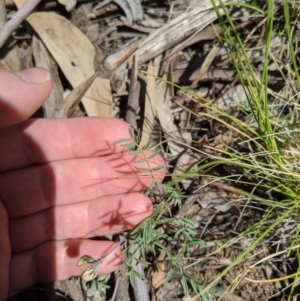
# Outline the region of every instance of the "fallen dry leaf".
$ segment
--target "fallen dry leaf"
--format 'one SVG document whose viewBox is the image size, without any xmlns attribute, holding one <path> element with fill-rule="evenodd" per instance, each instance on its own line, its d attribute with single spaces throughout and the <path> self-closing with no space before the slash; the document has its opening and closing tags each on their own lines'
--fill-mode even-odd
<svg viewBox="0 0 300 301">
<path fill-rule="evenodd" d="M 13 1 L 17 7 L 19 10 L 20 8 L 21 7 L 25 4 L 26 0 L 13 0 Z"/>
<path fill-rule="evenodd" d="M 163 262 L 159 262 L 156 266 L 156 272 L 155 270 L 152 274 L 152 285 L 154 289 L 157 289 L 164 283 L 166 275 L 164 271 L 165 267 Z"/>
<path fill-rule="evenodd" d="M 52 58 L 49 54 L 43 43 L 36 37 L 33 37 L 32 45 L 33 47 L 33 55 L 36 67 L 41 67 L 46 69 L 50 72 L 53 82 L 53 87 L 50 95 L 44 104 L 45 116 L 48 118 L 65 118 L 66 116 L 65 111 L 65 107 L 63 95 L 63 88 L 58 73 L 57 66 L 54 62 Z"/>
<path fill-rule="evenodd" d="M 59 3 L 65 6 L 65 8 L 67 11 L 71 11 L 76 5 L 77 1 L 75 0 L 58 0 Z"/>
<path fill-rule="evenodd" d="M 145 102 L 144 117 L 142 133 L 140 144 L 139 146 L 142 147 L 147 143 L 151 136 L 155 120 L 156 112 L 156 92 L 155 90 L 156 86 L 155 77 L 151 74 L 154 74 L 153 65 L 153 61 L 150 61 L 147 71 L 148 75 L 147 76 L 147 80 L 146 93 Z"/>
<path fill-rule="evenodd" d="M 65 18 L 55 13 L 35 13 L 29 16 L 27 20 L 40 37 L 70 83 L 74 89 L 88 79 L 95 73 L 94 68 L 94 61 L 95 51 L 94 47 L 85 35 L 75 26 Z M 88 115 L 93 116 L 112 117 L 112 99 L 109 80 L 97 77 L 86 93 L 82 100 L 84 106 Z"/>
</svg>

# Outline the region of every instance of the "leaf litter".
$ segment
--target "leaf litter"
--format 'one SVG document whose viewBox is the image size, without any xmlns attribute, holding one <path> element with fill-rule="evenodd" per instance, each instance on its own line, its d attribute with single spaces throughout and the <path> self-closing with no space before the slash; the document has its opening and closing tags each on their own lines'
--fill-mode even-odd
<svg viewBox="0 0 300 301">
<path fill-rule="evenodd" d="M 76 286 L 73 279 L 54 283 L 50 286 L 73 300 L 121 300 L 125 297 L 134 300 L 208 300 L 288 300 L 291 283 L 288 278 L 274 282 L 266 280 L 294 273 L 298 269 L 295 254 L 270 257 L 288 247 L 297 217 L 293 215 L 267 236 L 241 261 L 239 257 L 256 236 L 246 231 L 264 218 L 268 202 L 280 202 L 283 197 L 277 190 L 267 189 L 269 184 L 258 185 L 256 176 L 242 166 L 230 164 L 230 160 L 240 160 L 238 154 L 245 157 L 258 156 L 255 141 L 249 136 L 243 134 L 232 118 L 236 118 L 243 124 L 253 125 L 254 119 L 247 101 L 249 94 L 242 84 L 224 46 L 218 38 L 223 34 L 211 1 L 175 1 L 167 4 L 160 1 L 133 1 L 120 0 L 99 2 L 79 1 L 43 1 L 17 30 L 7 45 L 7 54 L 1 60 L 1 69 L 14 70 L 36 66 L 42 66 L 50 70 L 54 83 L 54 89 L 44 106 L 44 118 L 61 118 L 83 116 L 95 116 L 124 118 L 141 134 L 140 146 L 144 147 L 151 138 L 151 147 L 160 147 L 170 167 L 170 180 L 179 193 L 178 204 L 162 212 L 164 219 L 180 218 L 187 223 L 180 225 L 196 231 L 197 245 L 190 244 L 184 257 L 180 257 L 184 244 L 175 245 L 174 236 L 182 240 L 183 236 L 175 222 L 169 226 L 163 223 L 155 228 L 159 237 L 156 246 L 164 246 L 160 250 L 137 255 L 133 264 L 139 268 L 133 274 L 134 287 L 124 280 L 126 271 L 98 277 L 90 286 L 79 281 Z M 297 122 L 299 107 L 297 89 L 290 63 L 285 61 L 288 51 L 288 42 L 277 36 L 271 40 L 270 55 L 274 58 L 269 67 L 270 72 L 268 90 L 272 107 L 270 111 L 286 120 L 287 127 Z M 263 14 L 232 6 L 229 10 L 247 47 L 247 54 L 253 64 L 258 82 L 262 80 L 260 76 L 265 56 L 263 44 L 266 31 Z M 203 288 L 217 278 L 219 274 L 232 264 L 237 259 L 239 260 L 205 296 L 197 297 L 193 285 Z M 161 203 L 171 194 L 166 186 L 154 189 L 150 194 L 154 203 Z M 283 146 L 290 151 L 298 152 L 297 137 L 280 124 L 283 134 L 290 136 L 290 143 Z M 12 17 L 17 9 L 12 1 L 5 1 L 7 14 Z M 56 301 L 62 297 L 46 291 L 44 297 Z M 293 41 L 297 42 L 299 38 L 299 29 L 295 24 Z M 276 14 L 282 10 L 281 4 L 276 2 Z M 179 258 L 175 267 L 169 257 Z M 209 164 L 214 160 L 223 161 L 216 165 Z M 102 284 L 107 282 L 112 286 L 109 290 Z M 241 1 L 231 1 L 231 5 L 244 3 Z M 20 8 L 23 1 L 15 1 Z M 26 291 L 13 299 L 21 298 Z M 135 298 L 131 296 L 130 290 L 134 291 Z M 29 291 L 32 297 L 37 292 Z M 261 183 L 269 182 L 262 178 Z M 18 59 L 12 60 L 12 55 Z"/>
</svg>

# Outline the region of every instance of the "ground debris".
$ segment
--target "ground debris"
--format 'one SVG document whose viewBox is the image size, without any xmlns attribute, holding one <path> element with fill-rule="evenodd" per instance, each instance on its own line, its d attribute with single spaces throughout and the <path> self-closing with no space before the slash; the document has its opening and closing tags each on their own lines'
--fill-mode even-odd
<svg viewBox="0 0 300 301">
<path fill-rule="evenodd" d="M 144 147 L 151 138 L 149 148 L 159 146 L 164 157 L 171 166 L 168 180 L 180 195 L 178 203 L 164 207 L 161 213 L 162 219 L 174 219 L 170 225 L 162 223 L 157 226 L 158 246 L 165 249 L 165 253 L 147 252 L 137 258 L 150 262 L 150 265 L 135 263 L 140 272 L 143 289 L 153 301 L 184 300 L 203 300 L 193 290 L 193 282 L 202 288 L 211 283 L 237 259 L 237 263 L 205 296 L 211 300 L 284 301 L 291 287 L 291 279 L 282 279 L 275 282 L 270 281 L 296 272 L 298 268 L 294 247 L 288 257 L 282 252 L 290 247 L 298 220 L 298 212 L 293 212 L 290 218 L 277 225 L 244 258 L 239 257 L 267 227 L 282 216 L 283 204 L 269 220 L 266 216 L 272 206 L 286 200 L 282 188 L 274 184 L 283 180 L 288 184 L 298 186 L 298 182 L 285 172 L 274 174 L 271 167 L 275 160 L 261 141 L 250 136 L 259 129 L 254 125 L 258 119 L 248 101 L 258 93 L 251 91 L 251 83 L 261 88 L 261 94 L 266 92 L 273 129 L 280 129 L 277 139 L 280 150 L 294 156 L 291 164 L 299 172 L 299 132 L 288 130 L 299 123 L 299 86 L 289 52 L 290 42 L 279 34 L 270 38 L 268 86 L 263 86 L 262 74 L 267 53 L 264 48 L 266 41 L 265 7 L 250 12 L 244 7 L 237 8 L 243 1 L 234 1 L 236 5 L 228 9 L 234 19 L 236 30 L 243 39 L 246 54 L 253 68 L 252 83 L 240 81 L 245 72 L 238 56 L 243 51 L 228 55 L 229 44 L 224 42 L 224 32 L 210 0 L 180 1 L 156 1 L 122 0 L 93 2 L 77 1 L 44 1 L 26 21 L 32 28 L 20 27 L 6 46 L 9 51 L 0 61 L 0 68 L 13 71 L 22 67 L 42 66 L 51 70 L 55 89 L 44 106 L 44 117 L 54 118 L 88 116 L 115 117 L 125 119 L 136 132 L 141 132 L 140 147 Z M 55 283 L 54 288 L 62 294 L 66 294 L 75 301 L 90 300 L 110 300 L 115 293 L 116 301 L 131 298 L 136 292 L 127 280 L 120 283 L 120 290 L 114 291 L 116 283 L 124 276 L 119 274 L 107 281 L 112 288 L 87 288 L 82 295 L 82 285 L 74 286 L 73 280 Z M 165 187 L 155 187 L 150 195 L 155 206 L 167 201 L 172 193 Z M 282 4 L 278 0 L 274 6 L 276 32 L 281 33 L 284 27 Z M 181 229 L 194 229 L 198 244 L 189 244 Z M 17 9 L 11 1 L 6 1 L 7 14 L 13 16 Z M 291 41 L 298 42 L 300 29 L 297 22 Z M 45 293 L 45 298 L 56 301 L 64 298 Z M 249 162 L 257 165 L 257 169 L 248 169 Z M 173 269 L 170 254 L 176 264 L 177 269 Z M 182 280 L 182 275 L 186 275 L 187 283 Z M 128 290 L 124 295 L 121 291 L 124 287 Z M 25 296 L 23 292 L 15 301 Z M 184 248 L 187 256 L 181 256 Z M 219 17 L 224 17 L 223 9 Z"/>
</svg>

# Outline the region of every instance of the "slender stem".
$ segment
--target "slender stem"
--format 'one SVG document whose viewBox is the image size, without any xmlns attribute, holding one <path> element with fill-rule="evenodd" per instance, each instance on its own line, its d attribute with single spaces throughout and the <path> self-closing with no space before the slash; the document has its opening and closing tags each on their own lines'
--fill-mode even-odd
<svg viewBox="0 0 300 301">
<path fill-rule="evenodd" d="M 2 28 L 0 32 L 0 48 L 2 48 L 5 43 L 14 30 L 16 30 L 18 27 L 27 17 L 35 8 L 41 0 L 27 0 L 26 2 L 15 14 Z"/>
</svg>

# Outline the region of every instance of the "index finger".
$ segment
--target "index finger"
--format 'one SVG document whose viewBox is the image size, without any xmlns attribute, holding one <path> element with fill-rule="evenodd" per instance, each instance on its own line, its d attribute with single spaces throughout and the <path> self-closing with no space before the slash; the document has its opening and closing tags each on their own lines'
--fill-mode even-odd
<svg viewBox="0 0 300 301">
<path fill-rule="evenodd" d="M 124 151 L 124 148 L 119 144 L 113 145 L 118 139 L 129 138 L 129 126 L 121 120 L 110 118 L 74 118 L 72 119 L 31 119 L 16 125 L 9 127 L 0 129 L 0 139 L 1 143 L 0 154 L 0 172 L 11 170 L 37 164 L 69 159 L 90 157 L 103 156 Z"/>
</svg>

